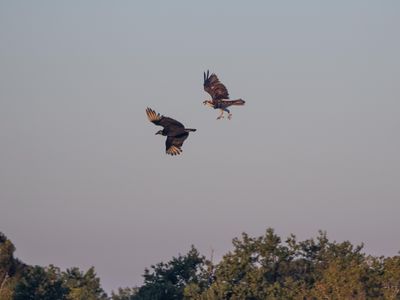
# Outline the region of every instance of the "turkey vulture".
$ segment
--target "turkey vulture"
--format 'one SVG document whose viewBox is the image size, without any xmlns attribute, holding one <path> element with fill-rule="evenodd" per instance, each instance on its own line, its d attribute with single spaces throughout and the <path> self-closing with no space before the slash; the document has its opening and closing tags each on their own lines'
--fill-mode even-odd
<svg viewBox="0 0 400 300">
<path fill-rule="evenodd" d="M 228 113 L 228 119 L 230 120 L 232 116 L 231 112 L 226 108 L 233 105 L 241 106 L 245 104 L 245 101 L 241 99 L 233 100 L 229 100 L 229 94 L 227 89 L 224 84 L 221 83 L 216 75 L 217 74 L 212 73 L 210 77 L 209 72 L 210 71 L 204 72 L 204 90 L 212 96 L 212 100 L 206 100 L 202 103 L 215 109 L 221 109 L 221 114 L 216 118 L 219 119 L 223 118 L 224 111 Z"/>
<path fill-rule="evenodd" d="M 164 127 L 163 130 L 159 130 L 155 135 L 159 134 L 167 137 L 166 142 L 166 153 L 170 155 L 177 155 L 181 154 L 183 150 L 181 148 L 184 142 L 187 138 L 189 136 L 189 132 L 193 132 L 197 130 L 195 129 L 185 128 L 183 124 L 171 118 L 163 116 L 151 109 L 147 107 L 146 113 L 149 120 L 156 125 Z"/>
</svg>

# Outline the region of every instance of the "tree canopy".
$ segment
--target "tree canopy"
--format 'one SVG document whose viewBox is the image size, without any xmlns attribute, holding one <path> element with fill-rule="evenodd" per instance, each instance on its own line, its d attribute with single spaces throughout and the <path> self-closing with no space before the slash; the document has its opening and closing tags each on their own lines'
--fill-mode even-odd
<svg viewBox="0 0 400 300">
<path fill-rule="evenodd" d="M 0 300 L 28 300 L 32 299 L 89 300 L 177 300 L 184 299 L 207 300 L 221 300 L 295 299 L 400 299 L 400 256 L 387 257 L 366 255 L 363 251 L 363 245 L 354 245 L 347 241 L 341 242 L 329 241 L 326 233 L 321 231 L 315 238 L 299 241 L 292 235 L 283 240 L 270 227 L 262 236 L 252 237 L 245 233 L 232 241 L 233 247 L 219 262 L 215 263 L 201 255 L 194 246 L 184 255 L 180 254 L 167 262 L 161 262 L 144 269 L 142 286 L 121 288 L 112 292 L 110 297 L 105 293 L 93 266 L 85 272 L 76 267 L 61 271 L 58 267 L 51 265 L 46 267 L 26 265 L 14 257 L 15 247 L 4 234 L 0 233 Z"/>
</svg>

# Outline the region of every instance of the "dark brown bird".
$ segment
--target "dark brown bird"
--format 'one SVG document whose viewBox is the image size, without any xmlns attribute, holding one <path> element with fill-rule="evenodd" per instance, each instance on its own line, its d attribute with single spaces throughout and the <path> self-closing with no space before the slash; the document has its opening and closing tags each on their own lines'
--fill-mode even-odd
<svg viewBox="0 0 400 300">
<path fill-rule="evenodd" d="M 204 105 L 209 106 L 215 109 L 221 109 L 221 114 L 216 118 L 219 119 L 224 118 L 223 114 L 226 112 L 228 113 L 228 117 L 229 121 L 232 117 L 232 115 L 227 108 L 232 105 L 241 106 L 245 105 L 245 101 L 241 99 L 233 100 L 229 100 L 229 94 L 227 89 L 224 84 L 221 83 L 216 75 L 217 74 L 212 73 L 209 77 L 209 71 L 206 72 L 208 73 L 204 72 L 204 90 L 212 96 L 212 100 L 205 100 L 203 103 Z"/>
<path fill-rule="evenodd" d="M 171 118 L 161 115 L 157 113 L 153 110 L 147 107 L 146 113 L 149 120 L 156 125 L 163 127 L 163 131 L 162 129 L 155 133 L 160 135 L 167 136 L 166 143 L 166 153 L 170 155 L 177 155 L 181 154 L 183 150 L 181 148 L 184 142 L 187 138 L 189 136 L 189 132 L 193 132 L 197 130 L 195 129 L 185 128 L 183 124 Z"/>
</svg>

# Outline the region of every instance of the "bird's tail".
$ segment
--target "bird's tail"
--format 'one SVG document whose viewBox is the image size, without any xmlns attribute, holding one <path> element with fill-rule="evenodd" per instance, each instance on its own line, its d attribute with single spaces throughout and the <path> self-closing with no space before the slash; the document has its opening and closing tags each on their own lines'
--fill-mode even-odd
<svg viewBox="0 0 400 300">
<path fill-rule="evenodd" d="M 186 128 L 185 130 L 188 132 L 195 132 L 196 130 L 197 129 Z"/>
<path fill-rule="evenodd" d="M 245 104 L 245 101 L 242 99 L 236 99 L 238 100 L 233 100 L 233 105 L 240 105 L 238 106 L 243 105 Z"/>
<path fill-rule="evenodd" d="M 222 104 L 225 105 L 231 106 L 232 105 L 243 106 L 245 103 L 246 102 L 242 99 L 239 99 L 235 100 L 222 100 Z"/>
</svg>

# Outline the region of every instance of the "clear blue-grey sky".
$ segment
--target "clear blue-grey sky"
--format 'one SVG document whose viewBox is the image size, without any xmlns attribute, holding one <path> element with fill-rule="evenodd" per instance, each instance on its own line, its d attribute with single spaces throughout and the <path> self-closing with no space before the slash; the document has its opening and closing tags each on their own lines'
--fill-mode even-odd
<svg viewBox="0 0 400 300">
<path fill-rule="evenodd" d="M 301 239 L 315 236 L 319 229 L 326 230 L 331 239 L 366 243 L 366 252 L 377 255 L 395 255 L 400 248 L 400 137 L 400 1 L 61 1 L 2 1 L 0 7 L 0 229 L 16 244 L 18 257 L 29 264 L 88 267 L 94 265 L 106 290 L 141 284 L 144 268 L 188 250 L 192 243 L 206 256 L 213 247 L 217 258 L 231 249 L 231 239 L 244 231 L 252 235 L 261 235 L 268 226 L 284 237 L 293 232 Z M 185 143 L 183 156 L 171 157 L 164 154 L 164 138 L 153 134 L 159 129 L 147 120 L 144 111 L 147 106 L 197 129 Z M 233 97 L 246 99 L 246 106 L 233 108 L 233 119 L 216 121 L 217 112 L 200 104 L 209 97 L 202 88 L 202 72 L 207 69 L 216 72 Z"/>
</svg>

